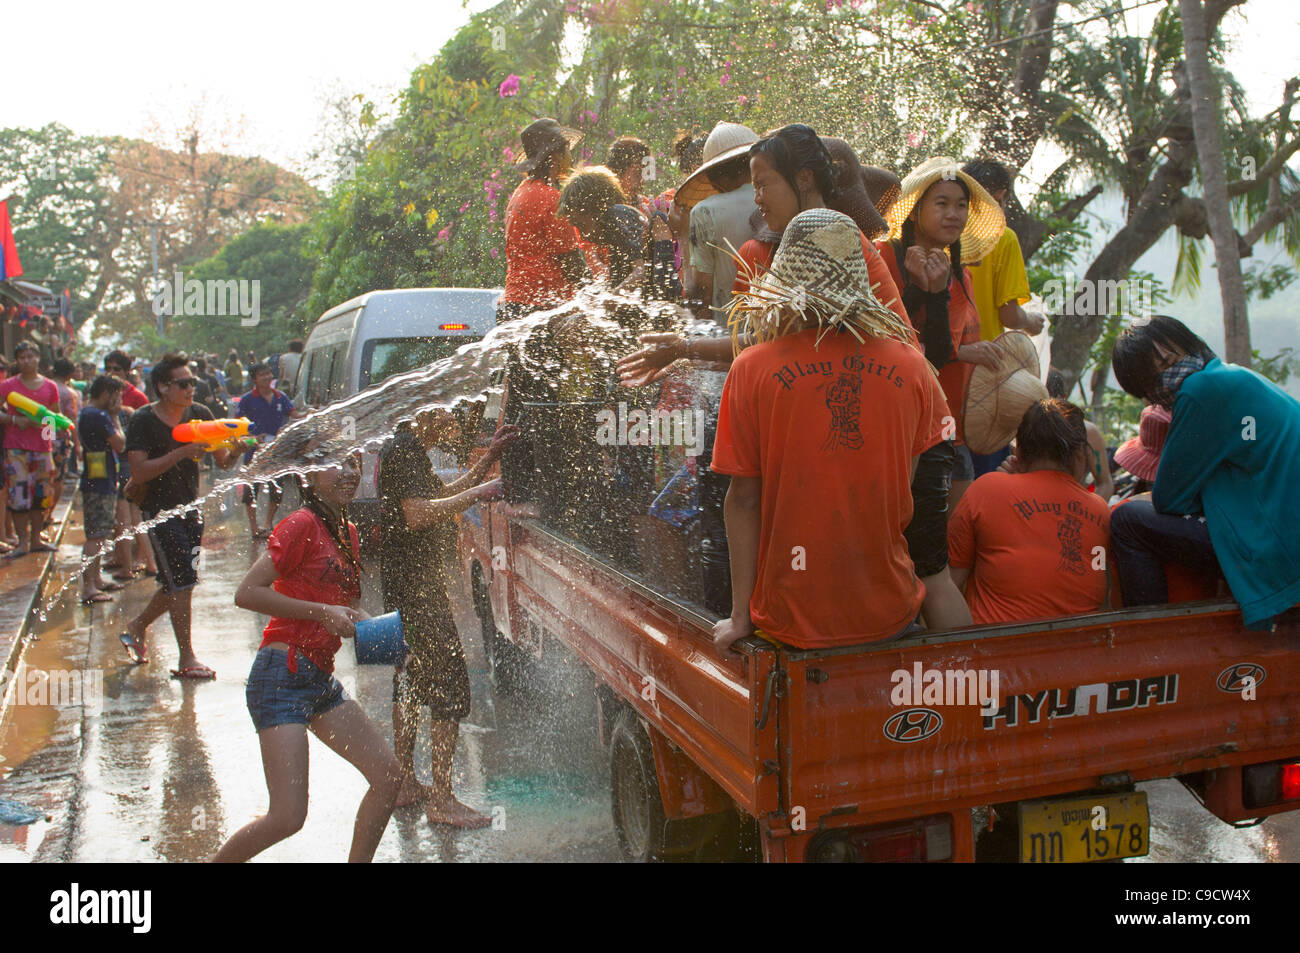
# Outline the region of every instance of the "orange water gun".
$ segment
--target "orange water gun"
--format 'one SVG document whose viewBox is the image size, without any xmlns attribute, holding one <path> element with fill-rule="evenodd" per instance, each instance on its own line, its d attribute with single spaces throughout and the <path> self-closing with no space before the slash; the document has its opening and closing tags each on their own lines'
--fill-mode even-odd
<svg viewBox="0 0 1300 953">
<path fill-rule="evenodd" d="M 206 420 L 197 419 L 178 425 L 171 430 L 173 439 L 182 443 L 200 443 L 210 453 L 225 447 L 235 448 L 257 446 L 257 440 L 249 436 L 250 420 L 246 418 Z"/>
<path fill-rule="evenodd" d="M 49 409 L 33 400 L 16 392 L 10 392 L 7 397 L 8 403 L 17 411 L 40 425 L 50 424 L 57 430 L 67 429 L 73 426 L 73 421 L 66 417 Z"/>
</svg>

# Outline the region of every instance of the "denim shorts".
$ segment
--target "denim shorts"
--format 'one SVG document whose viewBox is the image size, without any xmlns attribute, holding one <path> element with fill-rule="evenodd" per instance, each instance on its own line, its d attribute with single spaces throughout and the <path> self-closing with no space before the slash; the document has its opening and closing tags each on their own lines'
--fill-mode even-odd
<svg viewBox="0 0 1300 953">
<path fill-rule="evenodd" d="M 247 706 L 257 731 L 285 724 L 308 724 L 315 717 L 326 713 L 350 698 L 334 675 L 325 673 L 299 652 L 297 656 L 297 673 L 288 670 L 286 650 L 264 647 L 258 652 L 248 678 L 246 690 Z"/>
</svg>

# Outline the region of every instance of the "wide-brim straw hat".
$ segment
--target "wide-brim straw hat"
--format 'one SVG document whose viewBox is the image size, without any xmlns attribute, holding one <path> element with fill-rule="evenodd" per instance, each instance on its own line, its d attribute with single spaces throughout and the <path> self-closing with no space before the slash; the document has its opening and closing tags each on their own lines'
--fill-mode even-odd
<svg viewBox="0 0 1300 953">
<path fill-rule="evenodd" d="M 704 161 L 697 170 L 681 184 L 674 200 L 684 208 L 689 209 L 702 200 L 719 191 L 708 178 L 708 171 L 728 162 L 748 154 L 749 148 L 760 138 L 753 131 L 744 125 L 721 121 L 716 125 L 707 138 L 704 148 Z"/>
<path fill-rule="evenodd" d="M 864 171 L 857 154 L 847 142 L 839 138 L 822 136 L 821 139 L 831 157 L 837 163 L 836 196 L 830 207 L 849 216 L 869 239 L 883 238 L 888 231 L 888 225 L 878 211 L 865 186 Z"/>
<path fill-rule="evenodd" d="M 845 214 L 826 208 L 817 208 L 797 214 L 786 227 L 767 273 L 758 273 L 735 255 L 740 274 L 749 282 L 749 290 L 734 297 L 728 314 L 734 342 L 745 333 L 760 343 L 794 332 L 806 320 L 813 320 L 824 332 L 832 329 L 848 331 L 861 341 L 868 337 L 894 339 L 911 344 L 912 329 L 875 296 L 862 252 L 861 234 L 857 224 Z"/>
<path fill-rule="evenodd" d="M 1172 422 L 1172 412 L 1160 406 L 1152 404 L 1143 408 L 1140 419 L 1139 434 L 1122 444 L 1115 454 L 1115 462 L 1134 476 L 1149 482 L 1155 480 L 1162 450 Z"/>
<path fill-rule="evenodd" d="M 520 132 L 520 139 L 526 154 L 516 162 L 516 166 L 525 173 L 530 173 L 544 160 L 561 149 L 570 149 L 583 139 L 583 134 L 579 131 L 560 125 L 554 118 L 545 117 L 535 121 Z"/>
<path fill-rule="evenodd" d="M 991 454 L 1007 446 L 1013 438 L 1026 411 L 1034 404 L 1050 396 L 1039 378 L 1039 362 L 1037 350 L 1031 338 L 1022 331 L 1011 330 L 1005 332 L 995 340 L 1000 352 L 1000 362 L 996 370 L 978 364 L 972 372 L 967 390 L 964 413 L 964 441 L 972 453 Z"/>
<path fill-rule="evenodd" d="M 962 262 L 975 263 L 982 259 L 993 249 L 1005 228 L 1005 218 L 1002 208 L 975 179 L 963 171 L 956 161 L 947 157 L 934 157 L 921 164 L 902 180 L 900 197 L 889 207 L 886 218 L 890 228 L 889 237 L 893 241 L 901 238 L 903 224 L 910 216 L 917 203 L 931 185 L 941 180 L 960 180 L 966 185 L 970 193 L 968 221 L 960 237 Z"/>
</svg>

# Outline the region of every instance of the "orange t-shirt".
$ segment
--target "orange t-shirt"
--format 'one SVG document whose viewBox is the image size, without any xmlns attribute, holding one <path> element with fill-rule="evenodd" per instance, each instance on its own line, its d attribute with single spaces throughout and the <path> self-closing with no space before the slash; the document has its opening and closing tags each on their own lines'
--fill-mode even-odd
<svg viewBox="0 0 1300 953">
<path fill-rule="evenodd" d="M 969 269 L 962 266 L 962 281 L 950 281 L 948 311 L 953 350 L 948 363 L 939 370 L 939 378 L 956 424 L 956 443 L 964 444 L 964 406 L 967 389 L 975 365 L 955 360 L 958 347 L 980 341 L 981 330 L 979 313 L 974 303 L 974 295 Z M 876 243 L 882 258 L 897 288 L 902 289 L 905 285 L 891 242 L 881 241 Z M 925 313 L 909 317 L 919 335 L 925 323 Z"/>
<path fill-rule="evenodd" d="M 964 593 L 976 625 L 1049 618 L 1097 611 L 1105 598 L 1107 579 L 1104 558 L 1096 569 L 1097 546 L 1105 550 L 1109 543 L 1109 508 L 1104 501 L 1078 484 L 1069 473 L 1044 469 L 1026 474 L 989 473 L 976 480 L 962 497 L 948 524 L 950 566 L 971 571 Z"/>
<path fill-rule="evenodd" d="M 926 591 L 916 576 L 902 532 L 912 517 L 910 470 L 913 458 L 938 441 L 947 411 L 934 373 L 915 346 L 873 338 L 860 345 L 849 333 L 828 333 L 815 348 L 819 330 L 811 329 L 744 349 L 732 364 L 723 390 L 711 467 L 716 473 L 761 478 L 761 521 L 756 584 L 749 608 L 753 622 L 770 636 L 799 647 L 812 648 L 873 641 L 894 636 L 915 618 Z"/>
<path fill-rule="evenodd" d="M 876 298 L 892 310 L 904 321 L 910 321 L 903 306 L 897 285 L 881 255 L 873 244 L 865 235 L 860 233 L 862 242 L 864 259 L 867 265 L 869 280 Z M 738 251 L 738 256 L 748 264 L 751 270 L 762 272 L 770 268 L 775 254 L 776 244 L 751 238 Z M 743 276 L 743 270 L 739 270 L 732 289 L 733 295 L 747 292 L 750 284 Z"/>
<path fill-rule="evenodd" d="M 505 240 L 507 272 L 502 301 L 523 303 L 540 307 L 547 307 L 561 303 L 572 296 L 573 287 L 565 277 L 556 257 L 578 248 L 577 230 L 565 219 L 557 217 L 560 192 L 544 181 L 528 177 L 509 198 L 505 219 Z"/>
</svg>

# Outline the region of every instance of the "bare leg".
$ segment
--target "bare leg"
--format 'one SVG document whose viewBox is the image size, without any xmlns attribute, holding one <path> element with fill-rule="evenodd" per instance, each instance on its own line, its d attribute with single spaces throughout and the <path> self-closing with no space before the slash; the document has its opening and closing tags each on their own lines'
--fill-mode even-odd
<svg viewBox="0 0 1300 953">
<path fill-rule="evenodd" d="M 258 535 L 259 531 L 256 509 L 256 498 L 254 495 L 252 503 L 245 504 L 245 508 L 250 528 L 251 535 L 255 537 Z"/>
<path fill-rule="evenodd" d="M 379 731 L 355 701 L 349 700 L 312 720 L 311 729 L 325 744 L 352 764 L 364 775 L 370 786 L 359 807 L 356 818 L 349 862 L 370 862 L 388 824 L 401 783 L 401 767 Z"/>
<path fill-rule="evenodd" d="M 410 702 L 409 707 L 400 698 L 395 698 L 392 708 L 396 757 L 402 772 L 401 788 L 395 806 L 402 807 L 429 799 L 432 792 L 429 787 L 419 784 L 415 776 L 414 761 L 414 751 L 419 719 L 419 706 Z"/>
<path fill-rule="evenodd" d="M 100 559 L 98 552 L 104 540 L 87 538 L 83 545 L 83 561 L 91 560 L 82 575 L 81 596 L 83 600 L 99 595 L 102 587 L 105 583 L 100 572 Z"/>
<path fill-rule="evenodd" d="M 432 743 L 433 795 L 426 810 L 426 815 L 430 823 L 450 825 L 467 828 L 488 827 L 491 823 L 491 818 L 475 811 L 455 798 L 451 780 L 451 771 L 459 728 L 458 722 L 433 720 L 431 729 Z"/>
<path fill-rule="evenodd" d="M 200 664 L 193 650 L 191 640 L 191 611 L 193 588 L 172 593 L 168 600 L 168 609 L 179 652 L 178 668 L 183 670 Z"/>
<path fill-rule="evenodd" d="M 299 724 L 287 724 L 265 729 L 259 733 L 263 763 L 269 796 L 269 807 L 267 813 L 246 825 L 233 835 L 213 858 L 213 862 L 243 862 L 300 830 L 307 816 L 309 755 L 306 726 Z"/>
<path fill-rule="evenodd" d="M 142 662 L 147 659 L 147 652 L 145 644 L 146 629 L 169 609 L 169 597 L 166 591 L 160 588 L 154 592 L 149 602 L 138 616 L 127 623 L 125 628 L 135 641 L 137 653 Z"/>
<path fill-rule="evenodd" d="M 941 571 L 921 580 L 926 588 L 926 596 L 922 606 L 922 610 L 927 628 L 937 630 L 953 629 L 969 626 L 973 624 L 969 608 L 963 596 L 951 579 L 948 567 L 946 565 Z"/>
<path fill-rule="evenodd" d="M 140 532 L 135 535 L 135 554 L 136 562 L 132 564 L 132 570 L 138 564 L 142 564 L 148 572 L 154 573 L 158 571 L 151 543 L 146 532 Z M 142 512 L 136 504 L 128 504 L 130 517 L 132 525 L 138 526 L 144 521 Z"/>
</svg>

